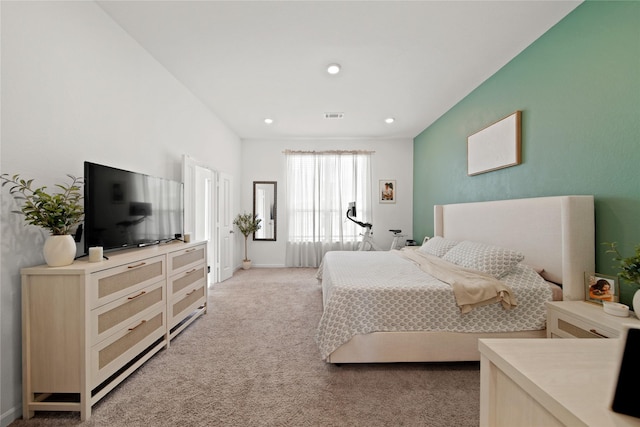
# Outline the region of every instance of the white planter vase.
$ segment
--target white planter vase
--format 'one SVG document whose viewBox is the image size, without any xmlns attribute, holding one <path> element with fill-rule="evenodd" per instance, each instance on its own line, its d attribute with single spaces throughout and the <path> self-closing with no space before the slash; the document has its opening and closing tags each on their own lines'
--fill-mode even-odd
<svg viewBox="0 0 640 427">
<path fill-rule="evenodd" d="M 245 270 L 247 270 L 251 268 L 251 260 L 243 260 L 242 268 Z"/>
<path fill-rule="evenodd" d="M 47 238 L 43 248 L 43 252 L 47 265 L 53 267 L 65 266 L 73 263 L 76 253 L 76 245 L 74 239 L 71 235 L 52 235 Z"/>
<path fill-rule="evenodd" d="M 633 310 L 636 316 L 640 319 L 640 290 L 637 290 L 634 295 L 632 301 Z"/>
</svg>

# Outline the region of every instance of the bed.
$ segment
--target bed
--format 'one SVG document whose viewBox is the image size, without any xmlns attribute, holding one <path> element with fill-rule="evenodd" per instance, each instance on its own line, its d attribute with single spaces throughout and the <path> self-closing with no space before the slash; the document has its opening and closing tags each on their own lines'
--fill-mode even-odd
<svg viewBox="0 0 640 427">
<path fill-rule="evenodd" d="M 505 283 L 515 302 L 513 310 L 506 309 L 504 300 L 490 304 L 480 304 L 464 314 L 457 304 L 450 286 L 435 279 L 413 260 L 391 252 L 331 252 L 326 255 L 321 270 L 324 310 L 316 335 L 322 358 L 330 363 L 431 362 L 450 361 L 477 361 L 480 357 L 477 346 L 478 338 L 545 337 L 545 301 L 551 299 L 551 287 L 532 289 L 540 283 L 557 283 L 562 287 L 561 300 L 584 300 L 584 271 L 594 271 L 595 257 L 594 208 L 593 196 L 557 196 L 434 206 L 434 241 L 464 243 L 465 248 L 503 250 L 500 260 L 511 263 L 498 272 L 489 271 Z M 426 276 L 437 291 L 432 297 L 420 295 L 416 275 Z M 453 261 L 467 252 L 453 245 L 437 256 Z M 536 278 L 534 286 L 528 283 L 532 271 Z M 524 279 L 520 275 L 527 278 L 524 288 L 519 285 Z M 519 254 L 514 264 L 511 253 Z M 518 320 L 515 312 L 526 315 Z"/>
</svg>

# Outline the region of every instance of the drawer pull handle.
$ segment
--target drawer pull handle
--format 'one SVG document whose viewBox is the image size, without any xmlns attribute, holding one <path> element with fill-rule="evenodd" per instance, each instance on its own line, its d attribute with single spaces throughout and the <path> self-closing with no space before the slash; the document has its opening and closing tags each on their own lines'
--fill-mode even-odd
<svg viewBox="0 0 640 427">
<path fill-rule="evenodd" d="M 195 292 L 196 292 L 196 289 L 191 290 L 193 291 L 187 293 L 186 296 L 189 296 Z"/>
<path fill-rule="evenodd" d="M 196 271 L 197 269 L 195 268 L 191 270 L 190 270 L 185 273 L 185 275 L 188 275 Z"/>
<path fill-rule="evenodd" d="M 141 296 L 147 293 L 145 292 L 147 291 L 142 291 L 138 294 L 127 298 L 130 300 L 132 300 Z"/>
<path fill-rule="evenodd" d="M 131 269 L 143 266 L 147 263 L 144 262 L 140 262 L 140 263 L 133 265 L 128 266 L 129 269 Z"/>
<path fill-rule="evenodd" d="M 142 320 L 139 324 L 131 328 L 128 328 L 129 331 L 132 331 L 139 327 L 145 323 L 146 323 L 146 320 Z"/>
<path fill-rule="evenodd" d="M 187 253 L 192 252 L 196 250 L 196 248 L 191 248 L 186 250 L 185 249 L 185 253 Z"/>
<path fill-rule="evenodd" d="M 590 332 L 599 336 L 603 338 L 608 338 L 608 337 L 600 333 L 595 329 L 590 329 Z"/>
</svg>

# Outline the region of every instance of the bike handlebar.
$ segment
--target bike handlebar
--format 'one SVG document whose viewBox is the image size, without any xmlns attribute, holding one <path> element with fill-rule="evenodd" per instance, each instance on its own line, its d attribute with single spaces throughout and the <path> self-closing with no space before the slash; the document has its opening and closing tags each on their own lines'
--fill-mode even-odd
<svg viewBox="0 0 640 427">
<path fill-rule="evenodd" d="M 372 228 L 372 224 L 368 223 L 364 223 L 360 221 L 355 220 L 352 218 L 351 218 L 349 214 L 350 210 L 347 210 L 346 217 L 350 220 L 362 227 L 371 229 Z"/>
</svg>

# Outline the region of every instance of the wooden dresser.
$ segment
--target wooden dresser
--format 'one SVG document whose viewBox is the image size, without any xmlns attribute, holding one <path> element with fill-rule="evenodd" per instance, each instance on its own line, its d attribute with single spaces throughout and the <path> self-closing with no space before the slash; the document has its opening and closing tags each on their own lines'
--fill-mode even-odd
<svg viewBox="0 0 640 427">
<path fill-rule="evenodd" d="M 207 265 L 206 242 L 176 243 L 162 245 L 107 254 L 110 259 L 90 264 L 87 260 L 77 260 L 71 265 L 63 267 L 38 266 L 22 269 L 23 397 L 23 417 L 27 419 L 33 417 L 35 411 L 79 411 L 82 420 L 89 419 L 93 405 L 157 352 L 168 346 L 173 337 L 207 310 Z"/>
</svg>

